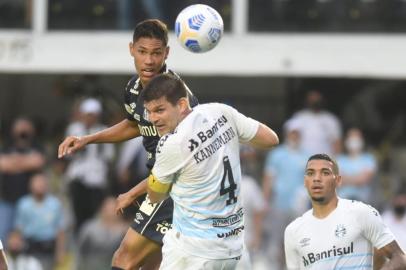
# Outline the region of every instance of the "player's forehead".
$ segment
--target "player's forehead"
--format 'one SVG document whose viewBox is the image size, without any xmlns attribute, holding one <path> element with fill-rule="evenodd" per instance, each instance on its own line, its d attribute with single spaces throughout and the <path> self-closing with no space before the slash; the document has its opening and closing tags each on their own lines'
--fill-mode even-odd
<svg viewBox="0 0 406 270">
<path fill-rule="evenodd" d="M 306 166 L 306 171 L 310 171 L 308 170 L 315 171 L 326 170 L 333 171 L 334 165 L 331 161 L 320 159 L 309 160 Z"/>
<path fill-rule="evenodd" d="M 161 50 L 166 48 L 163 41 L 157 38 L 149 37 L 141 37 L 134 42 L 134 46 L 137 48 L 154 51 L 155 50 Z"/>
<path fill-rule="evenodd" d="M 152 111 L 162 107 L 165 107 L 171 104 L 169 102 L 164 96 L 157 99 L 152 100 L 144 103 L 144 107 L 149 111 Z"/>
</svg>

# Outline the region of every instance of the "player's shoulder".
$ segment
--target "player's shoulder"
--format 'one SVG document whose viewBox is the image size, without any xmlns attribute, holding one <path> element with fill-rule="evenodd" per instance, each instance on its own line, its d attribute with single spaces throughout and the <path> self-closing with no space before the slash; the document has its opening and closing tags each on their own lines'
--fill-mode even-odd
<svg viewBox="0 0 406 270">
<path fill-rule="evenodd" d="M 211 102 L 209 103 L 200 104 L 195 108 L 199 108 L 199 110 L 206 110 L 210 109 L 215 108 L 221 109 L 226 107 L 229 106 L 221 103 L 215 102 Z"/>
<path fill-rule="evenodd" d="M 355 200 L 344 199 L 340 198 L 339 200 L 340 208 L 347 212 L 352 213 L 358 216 L 361 215 L 361 216 L 367 214 L 372 214 L 376 216 L 379 216 L 379 212 L 372 206 L 361 201 Z"/>
<path fill-rule="evenodd" d="M 156 154 L 160 154 L 161 155 L 166 153 L 171 154 L 178 151 L 180 147 L 182 140 L 183 136 L 176 130 L 175 131 L 164 135 L 160 138 L 156 148 Z"/>
<path fill-rule="evenodd" d="M 177 73 L 171 69 L 167 68 L 164 72 L 164 73 L 169 74 L 176 77 L 177 78 L 181 79 L 181 76 Z"/>
<path fill-rule="evenodd" d="M 201 104 L 197 107 L 199 107 L 199 110 L 209 112 L 214 112 L 218 111 L 219 112 L 231 114 L 231 113 L 236 111 L 236 109 L 229 105 L 222 103 L 214 102 L 209 103 Z"/>
<path fill-rule="evenodd" d="M 209 103 L 201 104 L 193 108 L 194 112 L 193 118 L 198 118 L 203 115 L 202 119 L 205 119 L 207 115 L 208 116 L 211 117 L 215 119 L 222 119 L 226 122 L 233 119 L 236 115 L 237 110 L 230 106 L 225 104 L 213 102 L 214 103 Z"/>
<path fill-rule="evenodd" d="M 131 77 L 127 83 L 125 88 L 126 92 L 131 92 L 131 90 L 133 91 L 138 89 L 141 86 L 139 77 L 135 75 L 132 77 Z"/>
<path fill-rule="evenodd" d="M 296 234 L 299 230 L 300 229 L 304 227 L 311 217 L 312 215 L 312 209 L 310 209 L 300 216 L 298 217 L 294 220 L 286 227 L 285 231 L 285 235 L 292 235 Z"/>
</svg>

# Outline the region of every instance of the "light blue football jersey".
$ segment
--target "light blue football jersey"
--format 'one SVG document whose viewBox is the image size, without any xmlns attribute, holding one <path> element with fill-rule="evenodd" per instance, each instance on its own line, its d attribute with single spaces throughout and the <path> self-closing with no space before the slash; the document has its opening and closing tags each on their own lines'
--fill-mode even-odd
<svg viewBox="0 0 406 270">
<path fill-rule="evenodd" d="M 239 152 L 239 143 L 249 141 L 255 136 L 259 125 L 257 121 L 243 115 L 233 108 L 223 104 L 211 103 L 198 106 L 184 119 L 180 123 L 174 132 L 161 138 L 156 151 L 156 161 L 152 173 L 160 182 L 173 184 L 170 194 L 174 202 L 174 211 L 172 228 L 186 239 L 184 248 L 191 252 L 199 250 L 201 255 L 202 249 L 208 249 L 204 253 L 213 258 L 223 258 L 225 254 L 229 256 L 240 255 L 243 243 L 243 230 L 244 230 L 242 201 L 240 197 L 241 175 Z"/>
</svg>

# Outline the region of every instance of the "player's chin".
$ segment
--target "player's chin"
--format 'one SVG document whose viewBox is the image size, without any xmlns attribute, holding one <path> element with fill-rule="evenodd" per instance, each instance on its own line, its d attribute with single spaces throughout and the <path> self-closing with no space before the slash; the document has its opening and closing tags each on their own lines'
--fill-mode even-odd
<svg viewBox="0 0 406 270">
<path fill-rule="evenodd" d="M 157 127 L 157 130 L 160 136 L 161 137 L 169 133 L 169 130 L 165 129 L 158 129 Z"/>
<path fill-rule="evenodd" d="M 325 201 L 325 197 L 324 196 L 312 194 L 311 197 L 312 201 L 321 203 Z"/>
</svg>

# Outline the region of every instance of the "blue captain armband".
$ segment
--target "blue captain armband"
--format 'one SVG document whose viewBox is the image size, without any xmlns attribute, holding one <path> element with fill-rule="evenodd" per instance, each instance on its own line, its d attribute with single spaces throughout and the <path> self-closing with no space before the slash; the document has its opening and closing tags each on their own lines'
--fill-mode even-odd
<svg viewBox="0 0 406 270">
<path fill-rule="evenodd" d="M 153 192 L 165 194 L 169 193 L 172 184 L 170 183 L 166 184 L 162 183 L 152 174 L 150 174 L 148 178 L 148 185 L 149 189 L 153 191 Z"/>
</svg>

